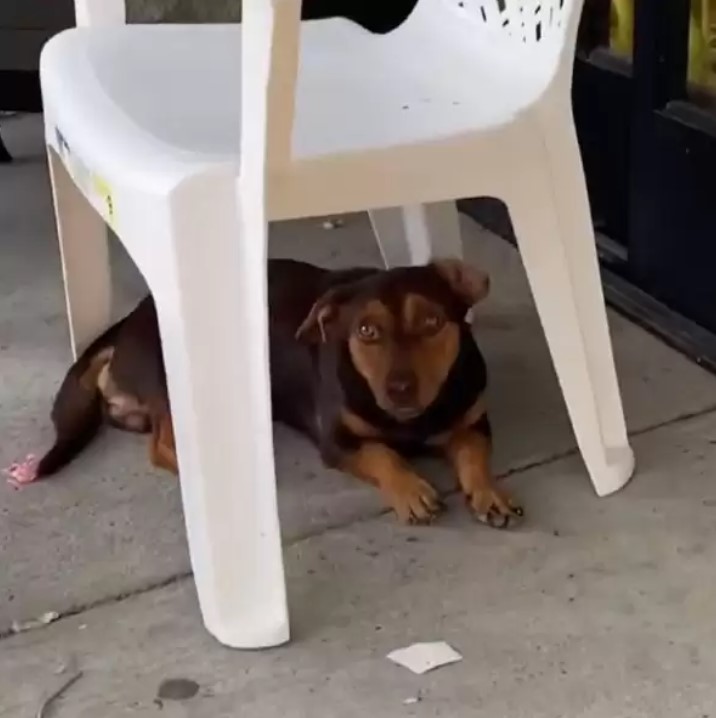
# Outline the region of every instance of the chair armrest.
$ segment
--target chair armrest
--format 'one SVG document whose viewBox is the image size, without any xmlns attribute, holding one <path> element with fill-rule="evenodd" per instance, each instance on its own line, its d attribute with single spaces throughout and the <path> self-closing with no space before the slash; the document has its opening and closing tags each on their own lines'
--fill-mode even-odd
<svg viewBox="0 0 716 718">
<path fill-rule="evenodd" d="M 75 0 L 75 4 L 76 26 L 97 26 L 120 25 L 125 24 L 126 20 L 125 0 Z"/>
</svg>

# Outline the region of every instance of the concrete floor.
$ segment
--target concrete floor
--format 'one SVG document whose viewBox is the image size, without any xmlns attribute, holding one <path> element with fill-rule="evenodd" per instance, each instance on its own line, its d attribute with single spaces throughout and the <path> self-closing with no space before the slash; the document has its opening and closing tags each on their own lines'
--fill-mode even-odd
<svg viewBox="0 0 716 718">
<path fill-rule="evenodd" d="M 34 715 L 40 696 L 61 681 L 56 666 L 74 656 L 86 674 L 54 708 L 58 717 L 169 716 L 332 717 L 336 715 L 545 718 L 690 717 L 716 716 L 716 622 L 712 621 L 716 597 L 716 491 L 712 468 L 716 460 L 716 379 L 615 314 L 612 333 L 639 473 L 625 491 L 609 499 L 596 499 L 573 447 L 573 438 L 517 254 L 508 245 L 465 220 L 467 256 L 492 272 L 494 292 L 478 314 L 477 334 L 491 370 L 491 402 L 497 446 L 497 468 L 528 509 L 528 520 L 517 532 L 496 532 L 470 522 L 458 501 L 436 527 L 417 529 L 399 527 L 365 485 L 322 468 L 313 450 L 292 433 L 277 427 L 279 486 L 294 640 L 287 648 L 255 653 L 231 652 L 219 646 L 203 631 L 190 578 L 177 483 L 147 468 L 143 442 L 135 436 L 109 431 L 57 479 L 18 492 L 0 486 L 0 717 Z M 19 161 L 0 168 L 0 467 L 50 440 L 49 405 L 69 360 L 59 267 L 38 117 L 4 121 L 3 134 Z M 326 232 L 316 220 L 276 226 L 271 252 L 336 266 L 378 263 L 378 254 L 364 216 L 351 216 L 343 228 Z M 418 678 L 386 662 L 385 653 L 414 641 L 446 639 L 465 656 L 463 662 Z M 143 288 L 126 257 L 116 252 L 118 311 L 135 300 Z M 199 694 L 187 702 L 155 702 L 159 683 L 179 676 L 199 683 Z M 12 637 L 11 622 L 30 618 L 54 610 L 63 618 L 50 626 Z M 450 486 L 442 468 L 429 464 L 424 469 L 439 485 Z"/>
</svg>

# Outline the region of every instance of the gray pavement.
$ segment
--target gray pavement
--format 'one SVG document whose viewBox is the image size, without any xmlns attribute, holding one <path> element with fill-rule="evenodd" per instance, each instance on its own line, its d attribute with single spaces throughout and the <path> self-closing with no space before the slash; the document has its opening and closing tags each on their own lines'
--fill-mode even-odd
<svg viewBox="0 0 716 718">
<path fill-rule="evenodd" d="M 608 499 L 596 499 L 579 458 L 517 253 L 467 219 L 463 225 L 468 258 L 491 271 L 494 292 L 478 313 L 476 331 L 490 368 L 498 469 L 527 506 L 529 520 L 515 533 L 496 532 L 471 524 L 458 504 L 437 526 L 419 531 L 402 528 L 385 515 L 373 491 L 322 466 L 305 441 L 278 426 L 276 433 L 279 491 L 295 642 L 286 648 L 257 653 L 230 652 L 217 645 L 203 631 L 193 595 L 176 481 L 148 468 L 142 439 L 110 430 L 59 477 L 17 493 L 0 485 L 0 637 L 0 716 L 33 715 L 39 695 L 61 680 L 53 670 L 74 655 L 86 674 L 56 707 L 57 716 L 158 715 L 157 687 L 165 678 L 184 677 L 199 683 L 199 694 L 190 701 L 161 704 L 167 716 L 299 716 L 372 715 L 584 717 L 716 715 L 713 607 L 716 603 L 715 542 L 716 379 L 615 314 L 611 325 L 628 419 L 640 470 L 626 491 Z M 49 403 L 70 361 L 56 245 L 38 117 L 3 120 L 3 135 L 19 161 L 0 168 L 0 467 L 50 440 Z M 336 266 L 378 263 L 378 254 L 365 217 L 356 214 L 342 228 L 326 231 L 317 219 L 274 227 L 270 252 Z M 384 654 L 413 640 L 447 639 L 466 656 L 461 663 L 418 678 L 384 661 Z M 144 287 L 119 247 L 115 257 L 118 312 L 132 304 Z M 37 616 L 55 610 L 64 617 L 54 625 L 14 637 L 8 636 L 12 622 Z M 442 486 L 450 486 L 442 467 L 427 463 L 423 470 Z"/>
</svg>

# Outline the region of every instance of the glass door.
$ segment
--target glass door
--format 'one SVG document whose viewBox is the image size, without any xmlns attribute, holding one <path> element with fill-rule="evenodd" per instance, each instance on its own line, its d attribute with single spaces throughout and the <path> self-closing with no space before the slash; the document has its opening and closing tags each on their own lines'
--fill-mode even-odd
<svg viewBox="0 0 716 718">
<path fill-rule="evenodd" d="M 716 333 L 716 126 L 716 0 L 586 0 L 575 69 L 574 90 L 575 115 L 597 228 L 610 238 L 600 247 L 605 261 L 630 281 L 677 312 Z"/>
</svg>

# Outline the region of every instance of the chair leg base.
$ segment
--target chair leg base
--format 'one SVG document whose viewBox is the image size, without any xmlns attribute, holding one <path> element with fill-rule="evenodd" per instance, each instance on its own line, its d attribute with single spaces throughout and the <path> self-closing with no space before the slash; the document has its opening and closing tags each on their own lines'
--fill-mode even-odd
<svg viewBox="0 0 716 718">
<path fill-rule="evenodd" d="M 606 464 L 597 470 L 591 471 L 594 488 L 598 496 L 603 497 L 613 494 L 622 489 L 631 479 L 635 471 L 635 457 L 630 445 L 617 448 L 608 449 L 606 453 Z"/>
<path fill-rule="evenodd" d="M 206 624 L 207 629 L 215 639 L 228 648 L 243 650 L 256 650 L 272 648 L 284 645 L 290 641 L 290 634 L 288 621 L 276 621 L 268 622 L 262 617 L 255 617 L 255 620 L 247 620 L 243 617 L 239 626 Z"/>
</svg>

